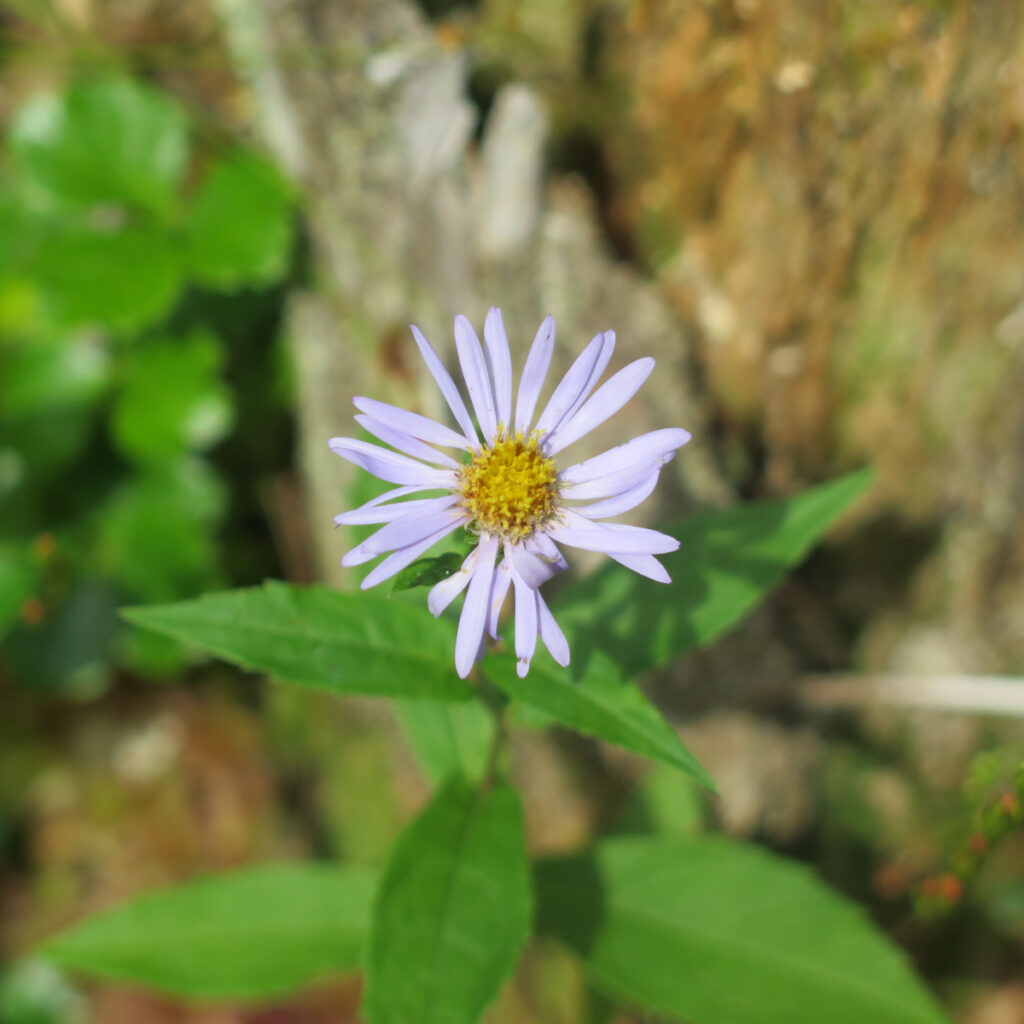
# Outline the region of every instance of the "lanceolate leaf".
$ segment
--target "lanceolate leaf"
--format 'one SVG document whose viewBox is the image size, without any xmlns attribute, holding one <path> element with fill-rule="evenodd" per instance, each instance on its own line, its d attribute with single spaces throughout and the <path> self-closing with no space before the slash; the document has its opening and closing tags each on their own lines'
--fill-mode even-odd
<svg viewBox="0 0 1024 1024">
<path fill-rule="evenodd" d="M 668 586 L 654 584 L 610 564 L 564 593 L 556 604 L 557 618 L 571 635 L 574 660 L 594 649 L 605 651 L 631 674 L 653 668 L 690 649 L 710 642 L 741 619 L 790 567 L 799 562 L 845 508 L 866 488 L 872 476 L 862 470 L 789 499 L 763 502 L 695 516 L 666 531 L 681 540 L 679 551 L 661 558 L 674 581 Z"/>
<path fill-rule="evenodd" d="M 480 701 L 448 702 L 421 700 L 399 701 L 398 709 L 401 725 L 426 776 L 439 785 L 455 774 L 469 779 L 480 779 L 484 773 L 496 726 L 494 717 Z"/>
<path fill-rule="evenodd" d="M 173 604 L 125 609 L 124 616 L 130 621 L 203 648 L 224 659 L 283 680 L 341 693 L 460 701 L 471 696 L 473 690 L 455 675 L 452 660 L 454 625 L 444 620 L 435 620 L 424 610 L 397 599 L 362 593 L 347 594 L 321 587 L 306 588 L 271 582 L 261 587 L 209 594 L 198 599 Z"/>
<path fill-rule="evenodd" d="M 143 984 L 176 994 L 199 998 L 252 999 L 287 993 L 316 978 L 344 972 L 360 966 L 376 878 L 367 869 L 295 863 L 261 866 L 181 884 L 145 895 L 123 905 L 90 916 L 46 944 L 40 952 L 56 964 L 93 975 Z"/>
<path fill-rule="evenodd" d="M 757 848 L 711 837 L 688 839 L 626 839 L 603 842 L 589 855 L 542 863 L 537 870 L 538 929 L 571 945 L 583 958 L 596 984 L 608 993 L 656 1012 L 670 1014 L 694 1024 L 813 1024 L 941 1024 L 946 1019 L 906 963 L 903 954 L 852 905 L 817 881 L 807 870 Z"/>
<path fill-rule="evenodd" d="M 637 687 L 624 679 L 608 658 L 596 650 L 591 654 L 579 679 L 574 679 L 567 670 L 560 668 L 544 653 L 535 657 L 527 678 L 519 679 L 512 656 L 497 656 L 484 663 L 485 670 L 498 686 L 509 695 L 542 712 L 564 726 L 617 745 L 634 752 L 675 766 L 713 789 L 714 784 L 707 772 L 683 744 L 676 733 Z"/>
<path fill-rule="evenodd" d="M 483 1008 L 494 998 L 503 980 L 513 971 L 529 930 L 530 892 L 520 804 L 514 791 L 504 786 L 482 793 L 460 780 L 451 781 L 400 838 L 381 883 L 374 914 L 368 966 L 367 1016 L 375 1024 L 477 1024 Z"/>
</svg>

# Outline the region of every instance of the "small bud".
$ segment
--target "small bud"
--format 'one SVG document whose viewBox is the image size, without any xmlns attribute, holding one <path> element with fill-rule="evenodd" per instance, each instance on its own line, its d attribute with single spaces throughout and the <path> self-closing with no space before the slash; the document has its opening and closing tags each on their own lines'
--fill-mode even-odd
<svg viewBox="0 0 1024 1024">
<path fill-rule="evenodd" d="M 939 876 L 932 876 L 923 880 L 917 890 L 916 908 L 918 913 L 926 917 L 938 916 L 948 911 L 962 899 L 964 890 L 962 880 L 950 872 Z"/>
<path fill-rule="evenodd" d="M 936 879 L 937 893 L 940 897 L 950 903 L 958 903 L 961 899 L 963 895 L 963 884 L 959 878 L 951 874 L 947 874 Z"/>
<path fill-rule="evenodd" d="M 1021 815 L 1021 802 L 1015 794 L 1011 793 L 1004 793 L 999 801 L 999 808 L 1007 820 L 1011 821 L 1015 821 L 1019 819 Z"/>
</svg>

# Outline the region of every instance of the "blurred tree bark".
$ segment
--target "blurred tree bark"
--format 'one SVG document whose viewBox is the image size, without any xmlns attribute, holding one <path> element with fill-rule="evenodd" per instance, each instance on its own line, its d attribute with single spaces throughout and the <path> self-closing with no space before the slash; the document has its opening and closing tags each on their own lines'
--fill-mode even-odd
<svg viewBox="0 0 1024 1024">
<path fill-rule="evenodd" d="M 575 179 L 547 180 L 544 163 L 547 117 L 535 93 L 520 83 L 500 89 L 476 143 L 477 111 L 466 96 L 467 61 L 457 47 L 444 47 L 413 3 L 395 0 L 336 3 L 319 0 L 287 0 L 255 5 L 243 0 L 218 0 L 232 52 L 252 90 L 255 118 L 266 142 L 304 190 L 316 288 L 294 299 L 287 329 L 297 371 L 302 465 L 308 492 L 309 526 L 320 574 L 330 582 L 347 582 L 338 562 L 346 544 L 332 529 L 332 516 L 352 504 L 350 471 L 327 448 L 328 437 L 352 432 L 350 397 L 364 392 L 441 416 L 440 399 L 422 366 L 407 330 L 411 321 L 422 327 L 440 351 L 450 354 L 452 317 L 463 311 L 479 326 L 489 305 L 502 305 L 515 352 L 521 361 L 537 326 L 548 312 L 556 316 L 562 367 L 598 329 L 615 328 L 619 339 L 618 364 L 645 353 L 659 356 L 660 368 L 638 400 L 595 443 L 610 444 L 654 425 L 685 425 L 700 439 L 708 412 L 693 383 L 691 342 L 650 284 L 610 258 L 587 189 Z M 664 490 L 677 504 L 727 501 L 730 493 L 709 449 L 697 442 L 675 464 L 675 483 Z"/>
</svg>

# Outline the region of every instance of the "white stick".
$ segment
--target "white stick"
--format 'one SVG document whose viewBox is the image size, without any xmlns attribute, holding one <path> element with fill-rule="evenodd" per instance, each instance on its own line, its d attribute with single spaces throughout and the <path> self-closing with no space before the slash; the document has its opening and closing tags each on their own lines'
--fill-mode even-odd
<svg viewBox="0 0 1024 1024">
<path fill-rule="evenodd" d="M 863 675 L 848 673 L 804 676 L 799 689 L 801 700 L 814 707 L 827 709 L 858 707 L 875 703 L 928 709 L 937 711 L 1024 717 L 1024 678 L 1014 677 L 954 675 L 944 676 L 897 674 L 881 674 Z"/>
</svg>

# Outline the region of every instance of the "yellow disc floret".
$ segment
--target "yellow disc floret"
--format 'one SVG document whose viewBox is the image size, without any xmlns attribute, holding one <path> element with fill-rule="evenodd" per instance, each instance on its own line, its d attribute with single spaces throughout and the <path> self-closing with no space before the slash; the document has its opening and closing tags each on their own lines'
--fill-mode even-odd
<svg viewBox="0 0 1024 1024">
<path fill-rule="evenodd" d="M 554 515 L 558 496 L 557 471 L 552 459 L 542 454 L 536 437 L 500 433 L 489 447 L 479 450 L 459 472 L 459 485 L 463 505 L 473 518 L 473 527 L 515 542 L 523 539 Z"/>
</svg>

